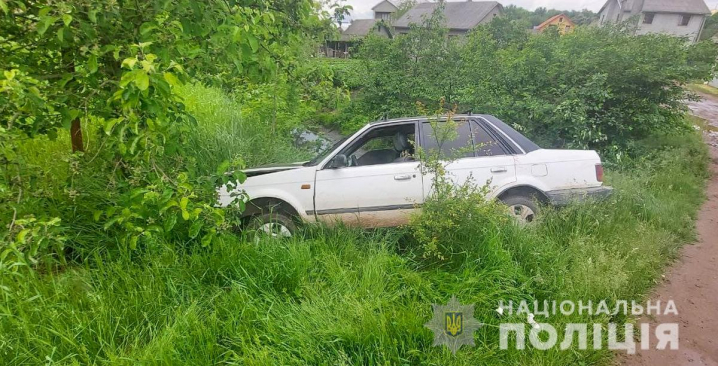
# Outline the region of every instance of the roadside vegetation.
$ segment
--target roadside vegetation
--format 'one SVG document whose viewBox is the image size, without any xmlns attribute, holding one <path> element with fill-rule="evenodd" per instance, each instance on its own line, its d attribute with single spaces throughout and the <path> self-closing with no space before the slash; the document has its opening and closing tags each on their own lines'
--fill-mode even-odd
<svg viewBox="0 0 718 366">
<path fill-rule="evenodd" d="M 707 84 L 701 84 L 703 83 L 699 84 L 690 84 L 688 87 L 691 91 L 698 92 L 713 96 L 718 96 L 718 88 L 716 88 Z"/>
<path fill-rule="evenodd" d="M 617 300 L 642 300 L 681 245 L 693 239 L 693 221 L 703 197 L 707 154 L 700 137 L 684 116 L 685 83 L 708 78 L 717 50 L 707 43 L 693 46 L 662 36 L 632 38 L 620 29 L 580 29 L 569 37 L 550 34 L 527 36 L 520 24 L 499 20 L 475 32 L 464 42 L 446 42 L 438 19 L 428 19 L 425 27 L 393 41 L 370 39 L 363 44 L 359 60 L 317 60 L 308 56 L 332 31 L 314 1 L 285 1 L 127 3 L 120 10 L 102 2 L 59 1 L 43 8 L 34 3 L 0 1 L 0 224 L 0 364 L 422 364 L 590 364 L 610 362 L 609 350 L 536 351 L 498 350 L 498 323 L 524 320 L 497 316 L 498 301 L 606 300 L 613 309 Z M 241 182 L 243 166 L 308 158 L 311 153 L 293 145 L 290 131 L 319 124 L 349 131 L 372 119 L 417 114 L 416 101 L 432 106 L 445 97 L 448 110 L 494 113 L 548 147 L 597 148 L 609 159 L 607 181 L 617 192 L 612 199 L 547 211 L 536 225 L 521 229 L 505 218 L 499 205 L 482 201 L 475 190 L 450 191 L 405 228 L 369 231 L 308 227 L 289 241 L 255 243 L 235 233 L 231 214 L 214 208 L 214 189 L 221 184 Z M 423 327 L 434 303 L 445 303 L 452 295 L 476 306 L 476 318 L 486 325 L 475 334 L 477 348 L 463 348 L 455 357 L 445 348 L 431 347 L 432 333 Z M 567 323 L 621 323 L 632 319 L 576 315 L 545 319 L 557 328 Z"/>
</svg>

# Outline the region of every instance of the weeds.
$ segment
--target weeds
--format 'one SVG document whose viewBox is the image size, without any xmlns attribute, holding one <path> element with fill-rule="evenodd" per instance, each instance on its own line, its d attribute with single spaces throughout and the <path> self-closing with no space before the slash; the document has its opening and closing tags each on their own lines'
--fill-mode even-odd
<svg viewBox="0 0 718 366">
<path fill-rule="evenodd" d="M 59 273 L 49 273 L 19 281 L 5 281 L 0 319 L 0 364 L 70 363 L 125 364 L 140 362 L 151 364 L 205 364 L 228 363 L 265 364 L 398 364 L 484 364 L 489 363 L 544 364 L 605 363 L 611 358 L 609 351 L 577 350 L 551 352 L 498 350 L 498 323 L 507 321 L 494 313 L 499 301 L 582 299 L 615 303 L 617 299 L 641 300 L 680 245 L 693 238 L 692 221 L 702 197 L 706 163 L 705 150 L 696 134 L 675 138 L 658 138 L 640 146 L 653 152 L 657 143 L 663 148 L 623 169 L 615 169 L 606 176 L 617 192 L 611 200 L 548 211 L 540 222 L 530 229 L 521 229 L 510 223 L 459 222 L 450 242 L 459 253 L 450 266 L 436 266 L 420 256 L 407 255 L 407 234 L 396 230 L 368 232 L 345 229 L 309 228 L 290 242 L 251 244 L 232 236 L 222 236 L 218 244 L 206 249 L 183 249 L 167 244 L 143 249 L 139 255 L 120 257 L 99 254 L 85 265 Z M 463 348 L 455 358 L 442 348 L 431 347 L 432 333 L 422 326 L 430 316 L 431 303 L 446 302 L 452 296 L 476 306 L 476 318 L 486 325 L 475 333 L 477 348 Z M 571 317 L 540 319 L 558 327 L 567 323 L 623 321 L 627 320 L 575 315 Z"/>
</svg>

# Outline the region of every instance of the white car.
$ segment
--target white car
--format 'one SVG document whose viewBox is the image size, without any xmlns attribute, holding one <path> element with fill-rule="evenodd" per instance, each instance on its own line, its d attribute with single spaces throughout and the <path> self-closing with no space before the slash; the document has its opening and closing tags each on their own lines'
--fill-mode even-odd
<svg viewBox="0 0 718 366">
<path fill-rule="evenodd" d="M 309 162 L 262 167 L 245 171 L 248 177 L 244 183 L 232 190 L 222 186 L 219 192 L 221 207 L 229 206 L 238 192 L 244 191 L 250 199 L 242 216 L 253 230 L 275 236 L 291 236 L 300 222 L 324 222 L 332 224 L 340 221 L 347 225 L 370 228 L 399 226 L 408 222 L 410 215 L 420 208 L 426 197 L 431 193 L 432 177 L 422 174 L 420 162 L 413 159 L 415 147 L 420 146 L 426 151 L 438 148 L 432 127 L 427 118 L 418 117 L 370 123 L 350 137 L 339 142 Z M 539 212 L 537 201 L 558 206 L 589 197 L 605 197 L 612 192 L 612 188 L 603 186 L 603 170 L 599 155 L 594 151 L 543 149 L 500 120 L 490 115 L 464 115 L 452 117 L 458 125 L 458 139 L 442 143 L 441 150 L 448 155 L 459 152 L 446 168 L 453 181 L 461 183 L 470 178 L 481 184 L 487 182 L 490 188 L 489 199 L 498 199 L 510 207 L 510 212 L 523 222 L 531 222 Z"/>
</svg>

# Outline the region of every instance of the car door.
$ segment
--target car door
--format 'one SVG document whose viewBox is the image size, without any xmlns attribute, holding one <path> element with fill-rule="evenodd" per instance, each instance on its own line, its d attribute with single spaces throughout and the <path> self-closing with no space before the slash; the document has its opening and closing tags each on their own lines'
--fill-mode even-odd
<svg viewBox="0 0 718 366">
<path fill-rule="evenodd" d="M 419 162 L 413 159 L 413 150 L 416 143 L 416 122 L 379 125 L 370 129 L 350 143 L 336 155 L 347 155 L 348 165 L 339 167 L 324 166 L 317 171 L 315 185 L 315 213 L 317 220 L 331 224 L 342 222 L 348 226 L 373 227 L 391 227 L 407 223 L 410 216 L 423 201 L 423 189 Z M 406 136 L 408 145 L 395 146 L 394 141 L 398 133 Z"/>
<path fill-rule="evenodd" d="M 499 137 L 491 133 L 491 130 L 476 120 L 458 121 L 456 138 L 449 141 L 443 141 L 440 147 L 430 122 L 424 122 L 421 126 L 421 144 L 425 151 L 441 150 L 440 155 L 450 162 L 446 168 L 449 177 L 455 184 L 460 185 L 470 180 L 478 186 L 488 185 L 490 189 L 489 198 L 493 198 L 505 187 L 516 181 L 516 171 L 514 157 L 505 147 Z M 433 189 L 433 175 L 427 174 L 423 177 L 426 196 L 430 195 Z"/>
</svg>

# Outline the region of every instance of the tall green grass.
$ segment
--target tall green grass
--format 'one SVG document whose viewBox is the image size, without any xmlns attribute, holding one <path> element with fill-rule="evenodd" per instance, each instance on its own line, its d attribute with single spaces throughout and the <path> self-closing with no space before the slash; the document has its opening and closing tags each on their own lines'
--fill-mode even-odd
<svg viewBox="0 0 718 366">
<path fill-rule="evenodd" d="M 219 89 L 207 87 L 198 84 L 186 85 L 179 91 L 188 110 L 199 121 L 194 131 L 188 137 L 188 142 L 182 155 L 195 160 L 197 169 L 201 173 L 213 172 L 224 161 L 243 160 L 248 167 L 264 164 L 280 162 L 293 162 L 311 158 L 307 151 L 294 147 L 291 132 L 293 126 L 281 123 L 274 126 L 272 122 L 258 119 L 253 111 L 249 110 Z"/>
<path fill-rule="evenodd" d="M 167 242 L 135 252 L 86 250 L 83 261 L 59 271 L 37 271 L 0 279 L 0 365 L 71 364 L 125 365 L 296 364 L 434 364 L 438 365 L 515 364 L 606 364 L 613 354 L 606 350 L 499 350 L 498 325 L 503 322 L 525 322 L 525 317 L 499 317 L 495 311 L 500 301 L 569 300 L 593 301 L 642 300 L 681 245 L 692 240 L 695 215 L 702 200 L 707 168 L 707 153 L 698 134 L 672 137 L 658 137 L 637 144 L 635 157 L 608 171 L 608 183 L 616 188 L 616 195 L 605 202 L 574 205 L 561 210 L 549 210 L 538 224 L 525 230 L 504 223 L 480 227 L 469 223 L 457 228 L 457 247 L 466 252 L 458 263 L 438 264 L 413 254 L 410 229 L 366 231 L 309 227 L 291 241 L 258 244 L 225 234 L 219 244 L 203 249 Z M 221 161 L 242 158 L 250 165 L 303 158 L 304 151 L 291 147 L 290 138 L 242 112 L 242 106 L 217 90 L 196 85 L 181 90 L 187 105 L 199 121 L 180 156 L 194 161 L 198 171 L 213 171 Z M 475 333 L 476 348 L 462 348 L 455 357 L 446 348 L 432 347 L 432 332 L 422 326 L 431 318 L 431 303 L 445 303 L 454 294 L 463 304 L 475 304 L 475 316 L 484 326 Z M 54 179 L 67 180 L 69 143 L 63 135 L 57 142 L 35 141 L 26 145 L 28 163 L 48 170 L 48 188 Z M 72 239 L 87 248 L 113 241 L 98 224 L 79 218 L 66 224 L 74 229 Z M 623 317 L 576 315 L 539 318 L 560 330 L 567 323 L 602 323 L 631 321 Z M 38 212 L 52 208 L 36 207 Z"/>
<path fill-rule="evenodd" d="M 607 177 L 618 193 L 606 202 L 575 205 L 562 210 L 549 210 L 539 224 L 526 230 L 503 224 L 477 232 L 461 246 L 469 251 L 464 261 L 450 267 L 425 265 L 421 258 L 407 255 L 407 233 L 401 230 L 364 232 L 345 229 L 309 228 L 291 242 L 254 244 L 233 236 L 225 236 L 220 244 L 207 249 L 177 247 L 171 243 L 118 257 L 101 255 L 59 273 L 32 274 L 20 280 L 5 283 L 0 306 L 0 364 L 111 364 L 206 365 L 219 363 L 260 365 L 279 364 L 534 364 L 602 364 L 610 362 L 611 354 L 608 350 L 499 350 L 498 323 L 526 321 L 520 317 L 499 317 L 494 310 L 500 301 L 571 300 L 593 301 L 642 300 L 681 245 L 693 238 L 693 221 L 702 199 L 707 157 L 698 135 L 656 139 L 642 145 L 646 157 L 611 171 Z M 462 348 L 455 357 L 446 348 L 432 347 L 432 332 L 422 326 L 431 318 L 431 303 L 444 303 L 454 294 L 463 303 L 476 305 L 475 317 L 485 325 L 475 333 L 476 348 Z M 560 329 L 567 323 L 601 323 L 631 321 L 620 317 L 583 315 L 542 319 Z"/>
</svg>

